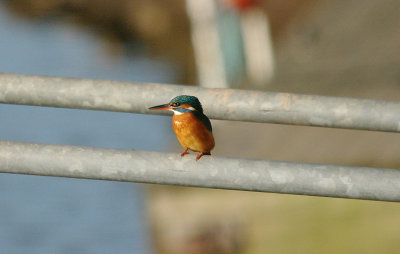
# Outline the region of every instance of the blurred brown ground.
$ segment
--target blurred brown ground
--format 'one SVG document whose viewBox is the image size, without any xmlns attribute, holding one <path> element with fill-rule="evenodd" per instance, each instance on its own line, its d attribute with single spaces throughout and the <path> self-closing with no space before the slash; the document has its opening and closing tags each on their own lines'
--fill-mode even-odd
<svg viewBox="0 0 400 254">
<path fill-rule="evenodd" d="M 151 186 L 148 202 L 148 211 L 157 253 L 376 253 L 397 253 L 400 248 L 400 208 L 398 204 L 391 203 L 257 193 L 158 186 Z M 270 19 L 275 48 L 277 72 L 273 83 L 265 89 L 272 91 L 393 100 L 400 98 L 400 20 L 398 16 L 400 2 L 395 0 L 345 1 L 324 0 L 318 1 L 272 1 L 260 1 Z M 89 28 L 103 35 L 110 44 L 111 52 L 125 53 L 119 42 L 134 40 L 142 41 L 155 57 L 168 57 L 182 68 L 182 76 L 178 83 L 194 84 L 196 75 L 190 37 L 190 30 L 183 0 L 162 0 L 139 1 L 119 0 L 52 0 L 18 0 L 8 1 L 11 11 L 33 18 L 61 18 Z M 213 121 L 216 145 L 213 155 L 295 161 L 396 168 L 400 167 L 400 134 L 320 128 L 234 122 Z"/>
</svg>

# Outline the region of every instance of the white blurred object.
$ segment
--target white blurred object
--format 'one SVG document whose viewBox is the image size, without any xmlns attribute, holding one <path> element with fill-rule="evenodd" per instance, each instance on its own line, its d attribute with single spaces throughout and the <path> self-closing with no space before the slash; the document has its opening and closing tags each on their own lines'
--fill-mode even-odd
<svg viewBox="0 0 400 254">
<path fill-rule="evenodd" d="M 194 49 L 199 81 L 200 85 L 204 87 L 223 88 L 230 88 L 238 86 L 244 82 L 248 82 L 257 86 L 265 86 L 271 81 L 274 71 L 274 58 L 273 49 L 268 20 L 266 16 L 257 5 L 255 1 L 249 0 L 186 0 L 187 10 L 192 26 L 192 41 Z"/>
<path fill-rule="evenodd" d="M 191 21 L 192 31 L 192 40 L 194 51 L 197 68 L 199 82 L 201 86 L 205 87 L 222 88 L 228 87 L 227 81 L 220 49 L 220 43 L 218 31 L 216 10 L 217 6 L 215 0 L 186 0 L 186 4 L 188 15 Z"/>
<path fill-rule="evenodd" d="M 270 34 L 269 23 L 265 14 L 258 8 L 254 7 L 247 9 L 241 14 L 242 20 L 241 24 L 244 44 L 244 48 L 246 59 L 246 69 L 249 80 L 252 84 L 259 86 L 264 86 L 272 80 L 274 72 L 274 56 L 272 40 Z"/>
</svg>

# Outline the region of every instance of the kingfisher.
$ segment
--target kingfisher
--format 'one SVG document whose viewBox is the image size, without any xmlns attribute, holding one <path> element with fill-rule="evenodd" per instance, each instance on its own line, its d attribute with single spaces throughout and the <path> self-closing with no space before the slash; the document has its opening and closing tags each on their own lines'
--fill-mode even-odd
<svg viewBox="0 0 400 254">
<path fill-rule="evenodd" d="M 211 151 L 215 145 L 214 138 L 212 132 L 212 127 L 209 119 L 203 112 L 202 105 L 196 96 L 181 95 L 172 99 L 169 103 L 148 108 L 154 110 L 168 110 L 173 111 L 172 126 L 180 144 L 185 150 L 180 154 L 183 156 L 189 153 L 188 150 L 199 152 L 196 158 L 197 161 L 204 155 L 211 155 Z"/>
</svg>

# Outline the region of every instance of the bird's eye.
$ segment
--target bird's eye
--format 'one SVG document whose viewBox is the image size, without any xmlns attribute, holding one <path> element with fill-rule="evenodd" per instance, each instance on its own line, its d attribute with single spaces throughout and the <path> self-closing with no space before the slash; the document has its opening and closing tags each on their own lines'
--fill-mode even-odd
<svg viewBox="0 0 400 254">
<path fill-rule="evenodd" d="M 172 104 L 173 107 L 176 107 L 180 106 L 180 103 L 178 102 Z"/>
</svg>

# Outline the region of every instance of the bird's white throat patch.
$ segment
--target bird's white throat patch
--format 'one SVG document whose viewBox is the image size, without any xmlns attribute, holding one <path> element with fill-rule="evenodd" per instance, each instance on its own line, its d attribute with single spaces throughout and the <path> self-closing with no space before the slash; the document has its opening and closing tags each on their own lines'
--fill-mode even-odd
<svg viewBox="0 0 400 254">
<path fill-rule="evenodd" d="M 173 109 L 168 109 L 174 113 L 174 114 L 179 115 L 183 114 L 183 113 Z"/>
<path fill-rule="evenodd" d="M 174 114 L 180 115 L 186 113 L 190 113 L 196 111 L 196 109 L 192 107 L 187 107 L 189 108 L 176 108 L 168 109 L 174 112 Z"/>
</svg>

